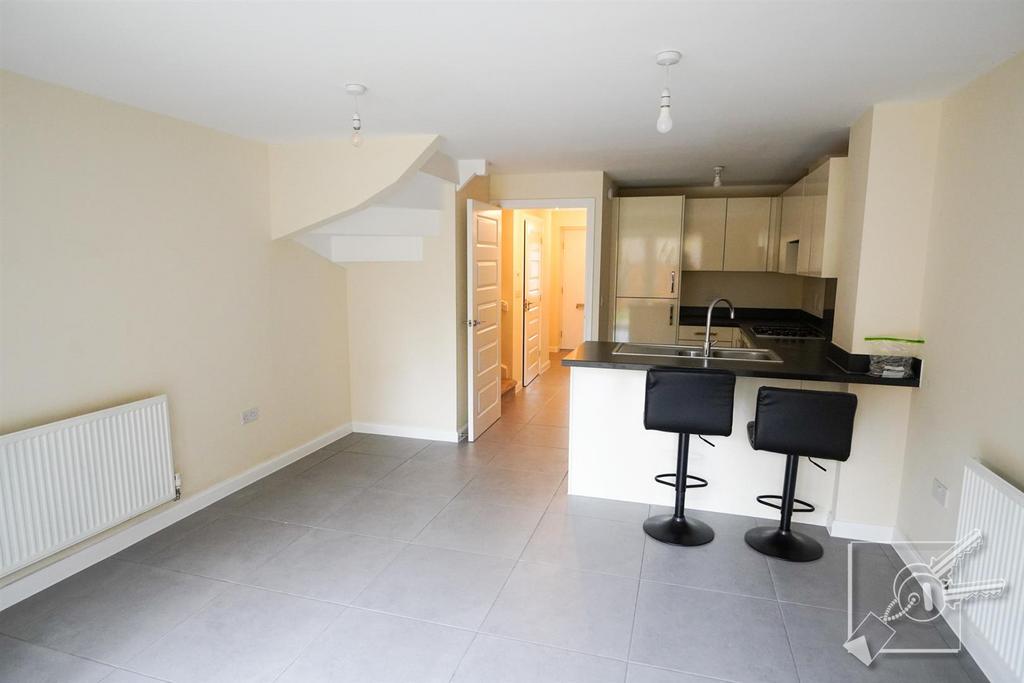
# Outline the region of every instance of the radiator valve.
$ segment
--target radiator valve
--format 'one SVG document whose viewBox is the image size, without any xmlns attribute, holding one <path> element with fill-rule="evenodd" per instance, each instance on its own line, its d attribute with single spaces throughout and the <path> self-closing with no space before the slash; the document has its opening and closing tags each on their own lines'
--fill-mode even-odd
<svg viewBox="0 0 1024 683">
<path fill-rule="evenodd" d="M 182 481 L 181 474 L 176 472 L 174 475 L 175 501 L 181 500 L 181 489 Z"/>
</svg>

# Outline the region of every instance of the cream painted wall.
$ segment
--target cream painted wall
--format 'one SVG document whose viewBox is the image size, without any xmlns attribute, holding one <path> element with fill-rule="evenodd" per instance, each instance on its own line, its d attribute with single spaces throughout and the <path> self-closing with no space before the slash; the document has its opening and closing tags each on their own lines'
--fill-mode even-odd
<svg viewBox="0 0 1024 683">
<path fill-rule="evenodd" d="M 347 139 L 309 141 L 269 145 L 270 189 L 269 201 L 271 234 L 275 239 L 302 231 L 334 218 L 367 206 L 377 197 L 424 165 L 438 148 L 440 141 L 437 135 L 410 135 L 402 136 L 367 137 L 360 148 L 353 147 Z"/>
<path fill-rule="evenodd" d="M 462 188 L 457 190 L 455 198 L 455 260 L 456 278 L 455 289 L 456 303 L 457 371 L 458 375 L 457 396 L 457 423 L 460 433 L 468 427 L 468 328 L 460 322 L 467 320 L 468 288 L 467 284 L 468 262 L 468 200 L 472 199 L 489 203 L 489 178 L 485 176 L 475 176 Z"/>
<path fill-rule="evenodd" d="M 491 176 L 491 196 L 494 201 L 506 199 L 540 199 L 591 198 L 595 200 L 595 228 L 594 243 L 597 248 L 595 271 L 592 275 L 594 288 L 600 301 L 598 314 L 591 321 L 593 333 L 602 339 L 607 327 L 610 286 L 609 269 L 611 249 L 610 244 L 602 240 L 602 235 L 610 233 L 611 201 L 608 197 L 608 192 L 613 186 L 606 174 L 600 171 L 580 172 L 521 174 L 498 174 Z"/>
<path fill-rule="evenodd" d="M 183 493 L 190 495 L 350 422 L 345 272 L 297 244 L 271 241 L 268 218 L 268 159 L 265 145 L 0 71 L 0 169 L 2 244 L 0 259 L 0 379 L 0 432 L 8 432 L 162 393 L 169 394 L 175 467 L 183 474 Z M 242 427 L 239 413 L 254 405 L 260 409 L 259 421 Z"/>
<path fill-rule="evenodd" d="M 1018 300 L 1021 292 L 1021 257 L 1024 253 L 1024 191 L 1024 53 L 963 88 L 943 102 L 939 134 L 931 226 L 921 304 L 920 332 L 925 339 L 923 385 L 912 394 L 908 441 L 899 510 L 899 528 L 912 540 L 948 539 L 955 530 L 964 462 L 976 457 L 1017 486 L 1024 489 L 1024 453 L 1019 430 L 1024 379 L 1024 358 L 1020 353 L 1020 340 L 1024 338 L 1024 317 Z M 929 491 L 935 476 L 949 487 L 948 507 L 943 508 L 931 499 Z"/>
<path fill-rule="evenodd" d="M 461 347 L 458 342 L 456 240 L 456 195 L 454 186 L 445 184 L 439 234 L 424 237 L 423 260 L 418 262 L 346 264 L 348 284 L 349 343 L 351 360 L 352 418 L 355 429 L 442 440 L 456 441 L 460 425 L 458 418 L 459 389 L 458 356 Z"/>
<path fill-rule="evenodd" d="M 862 340 L 866 336 L 891 336 L 918 337 L 920 330 L 920 310 L 925 264 L 925 252 L 932 212 L 932 199 L 941 103 L 933 101 L 877 104 L 863 116 L 870 117 L 870 125 L 860 119 L 851 130 L 850 173 L 838 284 L 835 342 L 853 353 L 867 353 L 870 347 Z"/>
</svg>

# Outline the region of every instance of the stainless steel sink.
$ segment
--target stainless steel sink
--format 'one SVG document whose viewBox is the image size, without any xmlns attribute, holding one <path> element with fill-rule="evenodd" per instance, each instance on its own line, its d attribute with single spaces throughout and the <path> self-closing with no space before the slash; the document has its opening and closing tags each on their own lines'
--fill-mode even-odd
<svg viewBox="0 0 1024 683">
<path fill-rule="evenodd" d="M 612 351 L 613 355 L 628 355 L 669 357 L 703 359 L 703 348 L 694 346 L 664 345 L 625 343 L 620 343 Z M 712 348 L 708 359 L 722 361 L 765 362 L 780 363 L 784 361 L 774 351 L 767 349 L 727 348 Z"/>
</svg>

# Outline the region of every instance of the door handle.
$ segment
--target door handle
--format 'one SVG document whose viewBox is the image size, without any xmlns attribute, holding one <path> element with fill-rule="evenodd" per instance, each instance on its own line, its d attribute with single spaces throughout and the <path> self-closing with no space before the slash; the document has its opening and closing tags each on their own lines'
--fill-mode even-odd
<svg viewBox="0 0 1024 683">
<path fill-rule="evenodd" d="M 673 326 L 674 324 L 674 310 L 675 306 L 673 304 L 671 307 L 670 305 L 669 316 L 669 326 Z"/>
<path fill-rule="evenodd" d="M 478 320 L 468 320 L 464 323 L 469 327 L 475 327 L 480 325 L 482 321 Z"/>
<path fill-rule="evenodd" d="M 676 283 L 676 271 L 671 271 L 670 276 L 670 293 L 675 293 Z"/>
</svg>

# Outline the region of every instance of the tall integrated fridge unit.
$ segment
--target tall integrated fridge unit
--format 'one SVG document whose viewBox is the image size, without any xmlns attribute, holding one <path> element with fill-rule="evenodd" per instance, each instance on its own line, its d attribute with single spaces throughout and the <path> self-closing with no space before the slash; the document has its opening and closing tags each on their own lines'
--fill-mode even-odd
<svg viewBox="0 0 1024 683">
<path fill-rule="evenodd" d="M 685 198 L 681 196 L 625 197 L 619 199 L 617 260 L 616 269 L 616 293 L 613 338 L 618 341 L 666 344 L 676 344 L 679 303 L 681 239 L 683 228 L 683 211 Z"/>
</svg>

